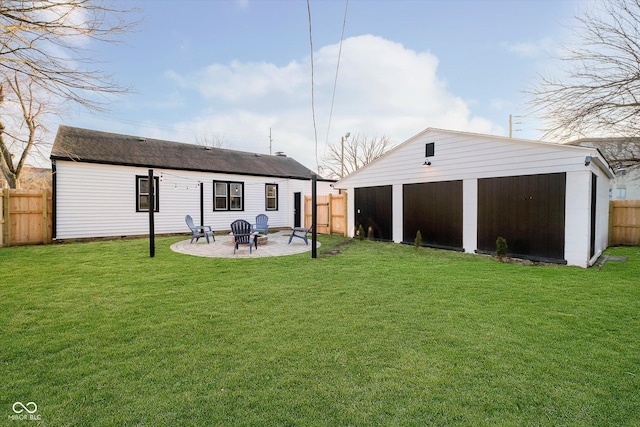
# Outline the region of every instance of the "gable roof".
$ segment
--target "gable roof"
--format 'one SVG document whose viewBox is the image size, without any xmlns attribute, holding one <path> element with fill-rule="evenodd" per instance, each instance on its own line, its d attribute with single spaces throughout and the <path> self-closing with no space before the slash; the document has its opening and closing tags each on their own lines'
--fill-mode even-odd
<svg viewBox="0 0 640 427">
<path fill-rule="evenodd" d="M 484 134 L 462 131 L 456 131 L 429 127 L 405 141 L 395 146 L 381 156 L 341 179 L 335 184 L 335 188 L 346 188 L 346 183 L 350 184 L 354 178 L 358 179 L 359 175 L 366 174 L 370 168 L 375 168 L 379 162 L 383 162 L 394 153 L 404 149 L 413 144 L 432 134 L 438 134 L 450 136 L 464 136 L 476 139 L 492 140 L 523 147 L 546 147 L 553 150 L 566 151 L 571 151 L 587 155 L 593 152 L 597 152 L 601 155 L 592 159 L 605 173 L 610 179 L 615 176 L 605 157 L 596 149 L 592 149 L 582 146 L 552 143 L 543 141 Z"/>
<path fill-rule="evenodd" d="M 169 141 L 104 132 L 60 125 L 51 152 L 51 160 L 67 160 L 80 162 L 181 170 L 285 178 L 302 179 L 308 180 L 314 172 L 293 159 L 285 156 L 275 156 Z M 325 180 L 319 176 L 318 180 Z"/>
</svg>

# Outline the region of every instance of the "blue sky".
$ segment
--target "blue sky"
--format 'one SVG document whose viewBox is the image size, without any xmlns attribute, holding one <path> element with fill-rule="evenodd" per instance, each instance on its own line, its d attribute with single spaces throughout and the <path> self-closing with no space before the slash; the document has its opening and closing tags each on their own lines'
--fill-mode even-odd
<svg viewBox="0 0 640 427">
<path fill-rule="evenodd" d="M 119 4 L 139 8 L 140 25 L 119 44 L 95 46 L 95 57 L 102 62 L 101 67 L 119 83 L 131 87 L 132 92 L 113 101 L 107 112 L 94 114 L 74 109 L 58 124 L 193 143 L 202 138 L 222 140 L 225 148 L 269 154 L 269 129 L 273 138 L 272 152 L 282 151 L 314 170 L 323 161 L 326 143 L 337 143 L 345 133 L 388 137 L 397 144 L 429 127 L 507 135 L 509 113 L 519 117 L 527 112 L 523 92 L 538 71 L 554 69 L 551 57 L 557 45 L 568 37 L 572 18 L 586 1 L 572 0 L 349 0 L 333 109 L 330 114 L 346 2 L 342 0 L 311 0 L 311 23 L 314 59 L 314 86 L 317 147 L 312 117 L 310 47 L 307 3 L 303 0 L 143 0 L 123 2 Z M 517 137 L 537 139 L 542 135 L 532 117 L 514 118 Z"/>
</svg>

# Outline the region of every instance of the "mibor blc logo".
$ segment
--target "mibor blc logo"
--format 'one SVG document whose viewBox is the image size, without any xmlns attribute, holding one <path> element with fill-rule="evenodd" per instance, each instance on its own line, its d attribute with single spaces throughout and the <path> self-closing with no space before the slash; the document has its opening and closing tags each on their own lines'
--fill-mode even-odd
<svg viewBox="0 0 640 427">
<path fill-rule="evenodd" d="M 9 420 L 40 420 L 41 416 L 36 414 L 38 407 L 35 402 L 29 402 L 25 404 L 21 402 L 16 402 L 12 405 L 12 409 L 14 413 L 13 415 L 9 415 Z"/>
</svg>

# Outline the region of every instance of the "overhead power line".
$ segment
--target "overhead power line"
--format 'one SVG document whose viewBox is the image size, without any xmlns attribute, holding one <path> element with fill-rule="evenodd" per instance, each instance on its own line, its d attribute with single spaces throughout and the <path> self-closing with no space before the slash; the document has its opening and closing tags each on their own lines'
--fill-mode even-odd
<svg viewBox="0 0 640 427">
<path fill-rule="evenodd" d="M 346 24 L 347 13 L 348 7 L 348 0 L 345 0 L 345 8 L 343 20 L 341 36 L 337 61 L 332 98 L 331 103 L 328 124 L 325 146 L 325 151 L 328 144 L 328 141 L 331 127 L 331 123 L 333 110 L 338 79 L 340 62 L 341 58 L 342 47 L 344 39 L 344 35 Z"/>
<path fill-rule="evenodd" d="M 311 103 L 313 126 L 314 130 L 315 152 L 316 166 L 316 170 L 319 169 L 318 152 L 317 129 L 316 124 L 315 111 L 314 88 L 314 60 L 313 53 L 312 30 L 311 19 L 310 0 L 307 0 L 308 14 L 309 31 L 310 49 L 311 53 L 310 57 L 311 67 Z"/>
</svg>

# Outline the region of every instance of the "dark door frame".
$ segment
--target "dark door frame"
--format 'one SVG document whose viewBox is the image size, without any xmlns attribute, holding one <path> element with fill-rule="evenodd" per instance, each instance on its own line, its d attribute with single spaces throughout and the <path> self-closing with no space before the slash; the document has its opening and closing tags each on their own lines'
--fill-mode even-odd
<svg viewBox="0 0 640 427">
<path fill-rule="evenodd" d="M 301 205 L 301 192 L 294 192 L 294 227 L 301 227 L 301 210 L 302 212 Z"/>
</svg>

